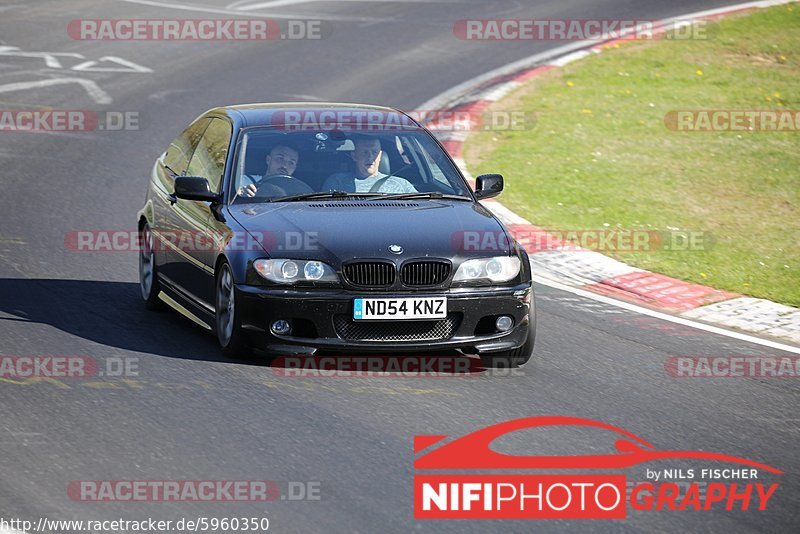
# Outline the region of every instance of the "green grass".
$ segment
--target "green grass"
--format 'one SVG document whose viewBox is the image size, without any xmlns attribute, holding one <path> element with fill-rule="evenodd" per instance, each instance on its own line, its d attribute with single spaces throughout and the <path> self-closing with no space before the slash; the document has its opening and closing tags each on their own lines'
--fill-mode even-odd
<svg viewBox="0 0 800 534">
<path fill-rule="evenodd" d="M 664 119 L 668 111 L 707 109 L 800 110 L 800 5 L 788 5 L 727 18 L 708 26 L 707 40 L 666 40 L 629 42 L 542 75 L 492 107 L 496 111 L 524 111 L 537 115 L 537 125 L 530 130 L 481 132 L 469 136 L 464 152 L 471 173 L 500 172 L 507 178 L 501 202 L 539 226 L 562 229 L 684 230 L 702 232 L 714 243 L 700 250 L 606 253 L 624 262 L 689 281 L 800 307 L 800 132 L 684 132 L 667 129 Z"/>
</svg>

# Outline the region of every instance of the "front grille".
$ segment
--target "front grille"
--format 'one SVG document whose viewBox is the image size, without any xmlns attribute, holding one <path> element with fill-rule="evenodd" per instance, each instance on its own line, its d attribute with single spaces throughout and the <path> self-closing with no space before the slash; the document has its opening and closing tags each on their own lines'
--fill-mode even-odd
<svg viewBox="0 0 800 534">
<path fill-rule="evenodd" d="M 442 283 L 449 277 L 451 266 L 449 262 L 426 261 L 424 262 L 412 262 L 404 264 L 401 269 L 401 280 L 404 285 L 409 286 L 429 286 L 438 285 Z"/>
<path fill-rule="evenodd" d="M 354 285 L 366 287 L 387 287 L 394 284 L 396 270 L 394 264 L 382 262 L 358 262 L 345 265 L 343 268 L 343 273 L 348 282 Z"/>
<path fill-rule="evenodd" d="M 450 314 L 444 319 L 436 320 L 414 321 L 370 322 L 355 321 L 346 315 L 334 315 L 334 325 L 337 335 L 345 340 L 392 342 L 413 341 L 424 341 L 445 340 L 452 337 L 460 321 L 460 314 Z"/>
</svg>

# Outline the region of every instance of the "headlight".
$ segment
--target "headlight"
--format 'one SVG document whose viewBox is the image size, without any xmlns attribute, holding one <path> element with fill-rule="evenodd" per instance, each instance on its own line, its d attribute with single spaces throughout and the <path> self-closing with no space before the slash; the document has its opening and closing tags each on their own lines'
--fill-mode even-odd
<svg viewBox="0 0 800 534">
<path fill-rule="evenodd" d="M 307 262 L 304 268 L 304 274 L 306 279 L 311 280 L 318 280 L 324 276 L 325 272 L 325 266 L 321 262 L 315 261 Z"/>
<path fill-rule="evenodd" d="M 318 261 L 314 261 L 279 259 L 259 259 L 254 262 L 254 268 L 261 276 L 272 282 L 289 284 L 302 281 L 321 282 L 338 282 L 338 278 L 334 270 L 328 265 Z"/>
<path fill-rule="evenodd" d="M 463 281 L 469 281 L 481 279 L 488 279 L 494 282 L 506 282 L 518 276 L 520 269 L 520 262 L 518 257 L 504 257 L 496 257 L 467 260 L 460 265 L 453 279 L 454 282 Z"/>
</svg>

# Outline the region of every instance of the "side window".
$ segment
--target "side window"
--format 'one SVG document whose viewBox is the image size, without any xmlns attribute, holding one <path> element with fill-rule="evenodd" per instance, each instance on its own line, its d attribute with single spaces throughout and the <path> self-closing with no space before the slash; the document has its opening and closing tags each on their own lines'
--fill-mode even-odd
<svg viewBox="0 0 800 534">
<path fill-rule="evenodd" d="M 220 119 L 213 119 L 195 149 L 187 170 L 187 176 L 200 176 L 206 178 L 212 191 L 219 191 L 222 178 L 224 174 L 226 160 L 232 131 L 232 127 L 227 121 Z"/>
<path fill-rule="evenodd" d="M 445 175 L 441 169 L 438 164 L 434 159 L 429 157 L 428 161 L 431 173 L 433 178 L 441 183 L 449 186 L 450 185 Z"/>
<path fill-rule="evenodd" d="M 413 146 L 416 152 L 420 154 L 424 160 L 424 164 L 434 181 L 445 187 L 445 191 L 457 194 L 467 194 L 467 190 L 456 174 L 457 171 L 448 156 L 430 139 L 422 137 L 413 140 Z"/>
<path fill-rule="evenodd" d="M 183 175 L 187 169 L 190 158 L 198 142 L 209 123 L 211 119 L 206 118 L 197 121 L 184 130 L 170 145 L 164 159 L 164 164 L 177 175 Z"/>
</svg>

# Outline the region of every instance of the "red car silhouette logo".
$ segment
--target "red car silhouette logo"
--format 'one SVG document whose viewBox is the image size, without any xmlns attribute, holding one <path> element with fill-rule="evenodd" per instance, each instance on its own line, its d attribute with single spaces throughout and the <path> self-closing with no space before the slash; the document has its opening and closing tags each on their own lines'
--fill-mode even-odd
<svg viewBox="0 0 800 534">
<path fill-rule="evenodd" d="M 781 470 L 771 466 L 740 457 L 704 451 L 687 451 L 659 450 L 643 439 L 621 428 L 594 420 L 575 417 L 555 416 L 538 416 L 513 420 L 486 427 L 456 439 L 417 458 L 414 463 L 415 469 L 423 470 L 446 469 L 621 469 L 652 461 L 666 459 L 699 459 L 734 463 L 765 470 L 775 474 L 784 474 Z M 576 426 L 595 427 L 611 431 L 620 435 L 615 444 L 618 453 L 608 454 L 565 456 L 555 455 L 507 455 L 490 449 L 491 442 L 505 434 L 523 429 L 548 426 Z M 421 435 L 414 438 L 414 452 L 417 453 L 445 439 L 446 435 Z"/>
</svg>

